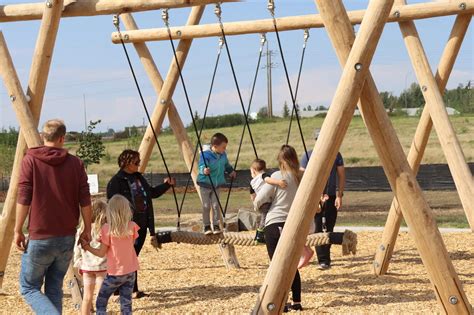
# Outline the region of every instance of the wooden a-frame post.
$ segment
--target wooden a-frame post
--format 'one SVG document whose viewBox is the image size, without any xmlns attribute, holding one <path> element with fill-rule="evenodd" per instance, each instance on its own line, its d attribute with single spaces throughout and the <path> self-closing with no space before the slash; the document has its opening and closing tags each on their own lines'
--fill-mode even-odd
<svg viewBox="0 0 474 315">
<path fill-rule="evenodd" d="M 474 180 L 457 137 L 454 129 L 449 119 L 442 96 L 432 72 L 416 28 L 413 21 L 405 21 L 399 23 L 412 64 L 432 120 L 437 135 L 445 156 L 462 204 L 472 231 L 474 229 Z M 399 3 L 404 4 L 406 0 L 394 0 Z"/>
<path fill-rule="evenodd" d="M 27 94 L 30 98 L 29 105 L 35 125 L 38 125 L 46 85 L 54 47 L 63 5 L 63 0 L 48 0 L 51 6 L 47 6 L 44 2 L 44 11 L 31 67 L 29 78 Z M 22 159 L 24 155 L 27 145 L 23 129 L 21 129 L 18 138 L 15 157 L 8 191 L 4 205 L 0 225 L 0 287 L 2 286 L 6 267 L 10 251 L 13 238 L 13 232 L 15 221 L 16 199 L 18 189 L 19 173 Z"/>
<path fill-rule="evenodd" d="M 445 88 L 472 17 L 471 15 L 458 15 L 441 58 L 435 78 L 440 92 L 444 93 Z M 386 274 L 391 259 L 398 234 L 402 217 L 401 210 L 396 198 L 394 198 L 391 204 L 384 230 L 382 236 L 382 241 L 376 250 L 374 262 L 374 272 L 377 276 Z M 422 112 L 407 158 L 411 168 L 416 175 L 419 169 L 432 128 L 432 121 L 429 112 L 428 106 L 425 105 Z"/>
<path fill-rule="evenodd" d="M 306 235 L 300 231 L 308 231 L 310 222 L 314 218 L 315 206 L 318 202 L 327 180 L 332 165 L 354 113 L 355 107 L 361 91 L 377 44 L 382 32 L 384 24 L 394 0 L 385 1 L 370 1 L 367 11 L 349 56 L 331 105 L 322 126 L 320 135 L 313 150 L 319 153 L 311 156 L 309 163 L 298 189 L 272 260 L 259 294 L 253 313 L 258 314 L 277 314 L 282 312 L 287 299 L 288 291 L 293 280 Z M 341 10 L 334 15 L 330 23 L 340 23 L 340 19 L 347 16 L 341 2 Z M 329 4 L 337 1 L 323 1 Z"/>
<path fill-rule="evenodd" d="M 403 213 L 429 275 L 430 280 L 434 285 L 437 298 L 443 308 L 446 312 L 459 314 L 468 313 L 472 310 L 450 259 L 427 202 L 424 198 L 415 176 L 411 170 L 400 144 L 386 113 L 374 82 L 369 73 L 361 95 L 359 108 L 381 159 L 389 182 L 402 208 Z M 354 37 L 352 28 L 347 18 L 343 19 L 336 13 L 343 12 L 342 3 L 316 0 L 321 14 L 327 15 L 327 22 L 326 27 L 340 60 L 344 60 L 343 53 L 349 51 Z M 377 130 L 374 125 L 385 120 L 385 128 Z M 391 129 L 389 133 L 383 131 Z"/>
</svg>

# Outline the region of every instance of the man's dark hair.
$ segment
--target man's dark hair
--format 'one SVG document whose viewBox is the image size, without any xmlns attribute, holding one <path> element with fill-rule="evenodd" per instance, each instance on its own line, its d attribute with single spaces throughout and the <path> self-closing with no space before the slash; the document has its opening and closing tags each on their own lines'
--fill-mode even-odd
<svg viewBox="0 0 474 315">
<path fill-rule="evenodd" d="M 224 134 L 220 133 L 217 133 L 213 135 L 211 139 L 211 146 L 218 146 L 222 144 L 223 143 L 228 143 L 228 139 L 227 138 Z"/>
</svg>

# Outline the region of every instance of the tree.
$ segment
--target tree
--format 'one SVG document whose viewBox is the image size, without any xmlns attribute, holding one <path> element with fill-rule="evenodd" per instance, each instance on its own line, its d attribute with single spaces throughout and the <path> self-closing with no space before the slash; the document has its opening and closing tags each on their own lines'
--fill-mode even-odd
<svg viewBox="0 0 474 315">
<path fill-rule="evenodd" d="M 311 105 L 308 105 L 307 108 L 308 111 L 312 111 L 313 110 Z"/>
<path fill-rule="evenodd" d="M 257 118 L 260 119 L 268 118 L 268 111 L 267 107 L 262 107 L 258 110 L 257 114 Z"/>
<path fill-rule="evenodd" d="M 89 165 L 94 164 L 100 164 L 100 159 L 105 156 L 105 147 L 102 142 L 100 135 L 93 133 L 93 131 L 96 127 L 102 120 L 98 120 L 96 121 L 90 121 L 86 131 L 81 133 L 81 136 L 79 142 L 79 148 L 75 154 L 83 161 L 86 168 L 87 169 Z"/>
<path fill-rule="evenodd" d="M 283 107 L 283 113 L 282 113 L 284 118 L 288 118 L 290 115 L 290 111 L 288 106 L 287 101 L 285 101 Z"/>
</svg>

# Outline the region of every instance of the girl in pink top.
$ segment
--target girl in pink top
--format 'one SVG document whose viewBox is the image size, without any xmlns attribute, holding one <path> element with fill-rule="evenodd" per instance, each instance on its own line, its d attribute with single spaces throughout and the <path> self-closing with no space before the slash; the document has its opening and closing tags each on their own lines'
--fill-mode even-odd
<svg viewBox="0 0 474 315">
<path fill-rule="evenodd" d="M 132 213 L 127 199 L 120 195 L 114 195 L 109 201 L 106 213 L 107 217 L 107 223 L 102 227 L 99 242 L 101 243 L 99 248 L 93 248 L 88 244 L 81 241 L 81 247 L 99 257 L 107 256 L 107 275 L 99 291 L 96 303 L 96 315 L 106 314 L 108 300 L 113 293 L 118 289 L 120 296 L 121 314 L 132 314 L 132 294 L 135 277 L 135 271 L 139 270 L 138 260 L 133 245 L 135 240 L 138 236 L 137 232 L 139 228 L 137 224 L 131 221 L 132 217 Z"/>
</svg>

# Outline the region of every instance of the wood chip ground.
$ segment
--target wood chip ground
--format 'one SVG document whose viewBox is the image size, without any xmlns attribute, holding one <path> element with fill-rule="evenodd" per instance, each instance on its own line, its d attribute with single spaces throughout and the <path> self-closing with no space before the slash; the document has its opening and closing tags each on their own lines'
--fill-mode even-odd
<svg viewBox="0 0 474 315">
<path fill-rule="evenodd" d="M 138 314 L 175 313 L 248 314 L 254 306 L 259 288 L 264 278 L 268 265 L 267 253 L 264 246 L 252 247 L 237 247 L 236 251 L 242 268 L 238 270 L 225 270 L 217 245 L 197 246 L 182 244 L 166 244 L 157 252 L 147 243 L 140 256 L 139 286 L 151 296 L 133 301 L 134 312 Z M 381 237 L 381 232 L 359 232 L 358 255 L 341 257 L 340 246 L 333 246 L 333 267 L 326 271 L 319 271 L 314 263 L 301 270 L 304 313 L 359 314 L 378 314 L 411 313 L 428 314 L 441 312 L 425 270 L 413 242 L 408 233 L 400 233 L 392 263 L 387 276 L 375 277 L 371 270 L 374 251 Z M 470 302 L 474 304 L 474 233 L 444 233 L 443 237 L 452 260 Z M 18 276 L 20 265 L 20 254 L 16 249 L 12 249 L 0 300 L 0 313 L 25 314 L 32 312 L 20 296 L 18 286 Z M 66 314 L 74 314 L 69 293 L 65 287 L 64 309 Z M 118 301 L 110 301 L 110 310 L 119 311 Z"/>
</svg>

